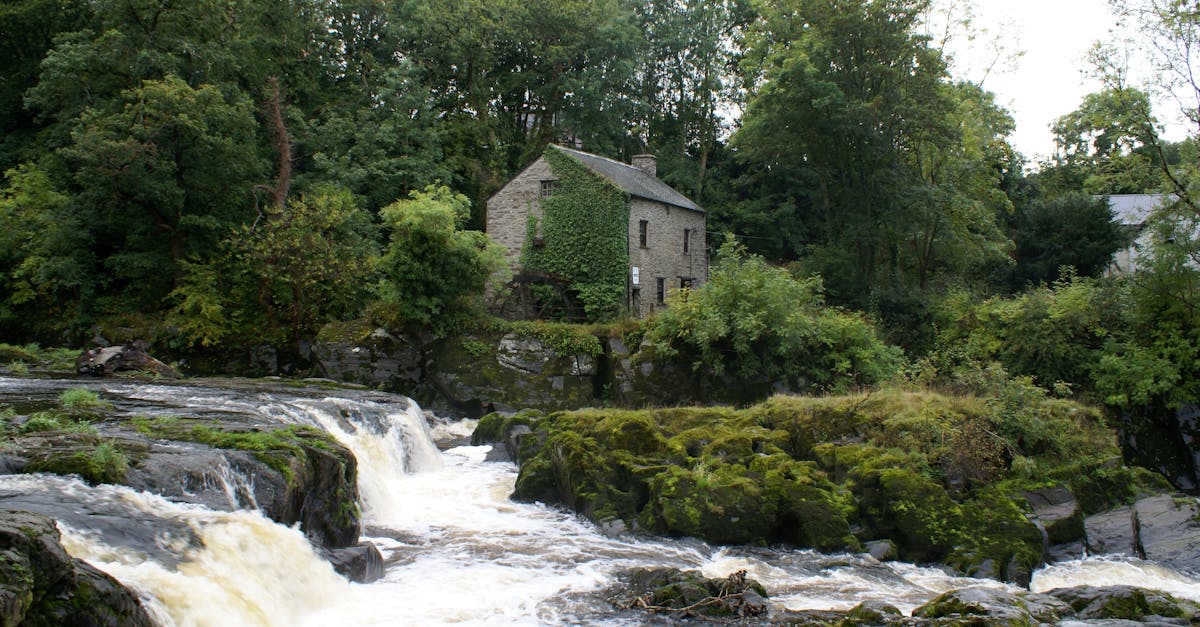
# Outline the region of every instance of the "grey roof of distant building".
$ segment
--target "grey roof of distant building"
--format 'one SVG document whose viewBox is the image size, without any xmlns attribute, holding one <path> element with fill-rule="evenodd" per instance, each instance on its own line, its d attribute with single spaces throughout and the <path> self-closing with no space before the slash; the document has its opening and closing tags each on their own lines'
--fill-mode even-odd
<svg viewBox="0 0 1200 627">
<path fill-rule="evenodd" d="M 573 158 L 591 170 L 604 177 L 632 196 L 644 198 L 703 213 L 705 212 L 695 203 L 660 180 L 631 165 L 603 157 L 567 148 L 562 146 L 554 145 L 554 148 Z"/>
<path fill-rule="evenodd" d="M 1121 224 L 1130 225 L 1143 225 L 1153 209 L 1157 208 L 1170 196 L 1166 194 L 1118 194 L 1108 196 L 1109 205 L 1115 217 Z"/>
</svg>

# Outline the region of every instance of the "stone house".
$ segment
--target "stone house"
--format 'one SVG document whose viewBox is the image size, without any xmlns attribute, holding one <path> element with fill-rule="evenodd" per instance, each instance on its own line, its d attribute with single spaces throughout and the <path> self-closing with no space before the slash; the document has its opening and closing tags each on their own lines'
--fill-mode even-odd
<svg viewBox="0 0 1200 627">
<path fill-rule="evenodd" d="M 515 272 L 522 270 L 524 255 L 531 245 L 541 247 L 544 235 L 537 226 L 544 216 L 543 202 L 555 194 L 564 172 L 556 172 L 548 156 L 569 159 L 623 193 L 628 219 L 624 229 L 626 266 L 623 309 L 639 318 L 665 306 L 666 299 L 673 291 L 686 287 L 698 287 L 708 279 L 708 259 L 705 210 L 657 178 L 655 156 L 636 155 L 629 164 L 552 144 L 545 153 L 511 180 L 487 201 L 486 233 L 506 250 L 509 261 Z M 588 233 L 574 233 L 571 237 L 587 238 Z"/>
<path fill-rule="evenodd" d="M 1170 201 L 1170 197 L 1163 194 L 1115 194 L 1107 197 L 1109 206 L 1115 218 L 1134 238 L 1126 248 L 1115 253 L 1108 274 L 1131 274 L 1138 268 L 1138 258 L 1150 247 L 1150 240 L 1145 228 L 1150 214 L 1165 203 Z"/>
</svg>

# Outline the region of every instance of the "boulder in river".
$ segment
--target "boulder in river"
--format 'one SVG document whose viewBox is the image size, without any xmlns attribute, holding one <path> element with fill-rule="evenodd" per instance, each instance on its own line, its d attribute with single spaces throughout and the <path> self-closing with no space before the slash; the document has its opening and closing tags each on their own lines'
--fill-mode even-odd
<svg viewBox="0 0 1200 627">
<path fill-rule="evenodd" d="M 148 627 L 154 624 L 136 596 L 113 578 L 79 559 L 72 558 L 60 544 L 60 534 L 52 519 L 43 515 L 22 511 L 0 511 L 0 625 L 83 625 L 101 627 Z"/>
<path fill-rule="evenodd" d="M 1062 601 L 1052 596 L 1024 592 L 1012 593 L 1000 588 L 978 586 L 949 591 L 914 610 L 913 617 L 928 619 L 953 619 L 953 624 L 1025 625 L 1047 623 L 1054 623 L 1073 614 L 1072 608 Z"/>
<path fill-rule="evenodd" d="M 1081 586 L 1050 591 L 1050 595 L 1069 605 L 1075 613 L 1075 618 L 1091 620 L 1104 619 L 1151 621 L 1157 624 L 1196 624 L 1189 622 L 1200 618 L 1200 606 L 1188 601 L 1178 599 L 1167 593 L 1126 586 L 1109 586 L 1103 587 Z"/>
<path fill-rule="evenodd" d="M 1088 551 L 1094 554 L 1114 554 L 1149 560 L 1185 572 L 1200 572 L 1200 504 L 1195 497 L 1164 494 L 1141 499 L 1131 505 L 1088 517 L 1086 521 Z"/>
<path fill-rule="evenodd" d="M 140 346 L 133 344 L 113 346 L 83 351 L 76 359 L 75 365 L 77 373 L 98 376 L 107 376 L 119 371 L 141 371 L 168 378 L 178 379 L 183 377 L 176 369 L 151 356 Z"/>
<path fill-rule="evenodd" d="M 757 582 L 746 577 L 746 571 L 738 571 L 723 579 L 709 579 L 697 572 L 664 567 L 654 568 L 636 568 L 625 572 L 620 577 L 628 586 L 617 597 L 614 604 L 624 609 L 639 609 L 675 617 L 729 618 L 734 617 L 747 618 L 763 616 L 768 612 L 765 589 Z"/>
</svg>

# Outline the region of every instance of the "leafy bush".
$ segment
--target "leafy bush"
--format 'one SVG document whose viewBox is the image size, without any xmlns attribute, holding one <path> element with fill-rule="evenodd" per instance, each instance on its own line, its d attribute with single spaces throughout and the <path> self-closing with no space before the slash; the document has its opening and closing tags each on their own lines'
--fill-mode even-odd
<svg viewBox="0 0 1200 627">
<path fill-rule="evenodd" d="M 796 281 L 786 270 L 769 266 L 760 256 L 748 255 L 742 246 L 730 238 L 720 249 L 721 260 L 709 282 L 696 290 L 682 290 L 673 297 L 669 307 L 650 325 L 646 335 L 657 353 L 687 361 L 693 369 L 750 380 L 781 381 L 797 387 L 811 386 L 824 390 L 844 390 L 853 385 L 874 383 L 892 377 L 901 362 L 901 350 L 884 344 L 871 323 L 860 315 L 825 306 L 821 281 L 816 277 Z"/>
<path fill-rule="evenodd" d="M 390 310 L 391 326 L 429 327 L 442 336 L 447 335 L 465 320 L 481 310 L 481 298 L 489 280 L 505 267 L 502 250 L 481 232 L 460 229 L 469 219 L 469 199 L 444 187 L 431 186 L 422 191 L 413 191 L 408 199 L 396 202 L 382 210 L 383 221 L 392 233 L 380 264 L 382 279 L 377 286 L 377 295 Z"/>
<path fill-rule="evenodd" d="M 1095 370 L 1096 387 L 1107 403 L 1122 407 L 1162 402 L 1169 406 L 1200 401 L 1200 216 L 1179 212 L 1167 212 L 1152 217 L 1149 250 L 1138 260 L 1139 270 L 1125 279 L 1129 304 L 1124 313 L 1126 326 L 1122 333 L 1111 338 Z"/>
<path fill-rule="evenodd" d="M 953 293 L 940 303 L 936 314 L 939 331 L 935 349 L 929 358 L 943 380 L 962 381 L 985 368 L 989 362 L 999 362 L 1007 372 L 1017 376 L 1030 376 L 1039 385 L 1048 389 L 1061 382 L 1081 391 L 1091 388 L 1093 369 L 1112 334 L 1123 327 L 1122 313 L 1127 307 L 1126 294 L 1117 283 L 1068 276 L 1048 286 L 1040 286 L 1011 297 L 994 297 L 980 301 L 975 295 L 965 291 Z"/>
</svg>

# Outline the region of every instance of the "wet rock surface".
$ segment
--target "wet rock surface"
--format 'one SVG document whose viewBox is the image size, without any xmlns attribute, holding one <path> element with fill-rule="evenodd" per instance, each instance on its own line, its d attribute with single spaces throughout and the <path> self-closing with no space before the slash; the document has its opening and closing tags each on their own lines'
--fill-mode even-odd
<svg viewBox="0 0 1200 627">
<path fill-rule="evenodd" d="M 147 627 L 154 624 L 136 596 L 111 577 L 80 560 L 70 557 L 60 543 L 60 535 L 52 519 L 42 515 L 23 511 L 0 511 L 0 621 L 5 625 L 84 625 L 100 627 Z"/>
<path fill-rule="evenodd" d="M 365 541 L 349 547 L 338 549 L 327 549 L 320 551 L 322 557 L 332 564 L 337 572 L 351 581 L 358 583 L 370 583 L 381 578 L 384 573 L 384 559 L 378 548 L 371 542 Z"/>
<path fill-rule="evenodd" d="M 1070 606 L 1076 619 L 1095 619 L 1126 620 L 1175 625 L 1195 624 L 1193 620 L 1200 620 L 1200 605 L 1176 598 L 1167 593 L 1126 586 L 1113 586 L 1101 587 L 1083 586 L 1050 591 L 1050 595 Z"/>
<path fill-rule="evenodd" d="M 1200 505 L 1195 497 L 1164 494 L 1140 499 L 1132 505 L 1089 517 L 1085 521 L 1088 550 L 1094 554 L 1114 554 L 1153 561 L 1184 572 L 1200 572 Z"/>
</svg>

